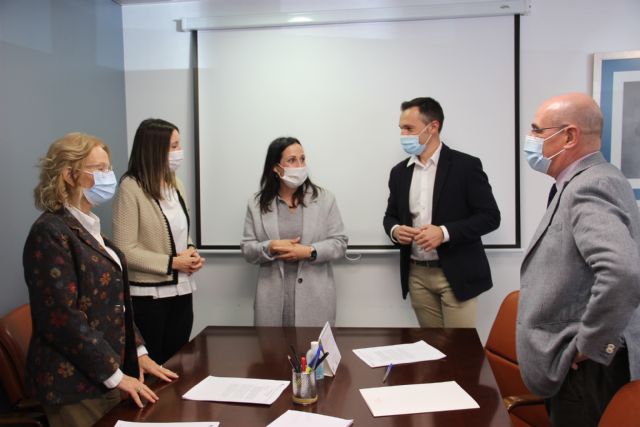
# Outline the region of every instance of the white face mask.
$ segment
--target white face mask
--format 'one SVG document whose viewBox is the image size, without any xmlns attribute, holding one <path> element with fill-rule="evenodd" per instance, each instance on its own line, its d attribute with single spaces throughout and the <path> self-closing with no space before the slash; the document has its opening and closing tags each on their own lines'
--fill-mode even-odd
<svg viewBox="0 0 640 427">
<path fill-rule="evenodd" d="M 182 150 L 177 150 L 173 151 L 169 151 L 169 167 L 171 171 L 176 171 L 180 166 L 184 158 L 184 151 Z"/>
<path fill-rule="evenodd" d="M 308 177 L 308 171 L 306 166 L 300 167 L 301 168 L 286 167 L 279 165 L 284 171 L 284 175 L 280 176 L 280 180 L 288 187 L 292 189 L 296 189 L 302 185 L 306 181 Z"/>
</svg>

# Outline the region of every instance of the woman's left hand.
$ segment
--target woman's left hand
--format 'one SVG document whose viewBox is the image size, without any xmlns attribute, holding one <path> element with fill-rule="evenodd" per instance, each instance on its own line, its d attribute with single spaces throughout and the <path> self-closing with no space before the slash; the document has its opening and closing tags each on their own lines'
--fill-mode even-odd
<svg viewBox="0 0 640 427">
<path fill-rule="evenodd" d="M 291 245 L 293 246 L 279 248 L 279 254 L 274 258 L 281 260 L 290 262 L 304 260 L 309 258 L 313 249 L 311 246 L 309 246 L 298 244 Z"/>
<path fill-rule="evenodd" d="M 178 378 L 178 374 L 158 364 L 154 361 L 146 354 L 138 357 L 140 372 L 140 381 L 144 383 L 144 374 L 147 373 L 155 376 L 167 382 L 171 382 L 173 380 Z"/>
</svg>

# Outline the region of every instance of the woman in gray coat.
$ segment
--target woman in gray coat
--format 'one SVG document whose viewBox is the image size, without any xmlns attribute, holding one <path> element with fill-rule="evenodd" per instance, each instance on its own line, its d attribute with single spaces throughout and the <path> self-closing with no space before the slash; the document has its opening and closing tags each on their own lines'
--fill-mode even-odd
<svg viewBox="0 0 640 427">
<path fill-rule="evenodd" d="M 334 196 L 326 190 L 314 185 L 308 177 L 304 151 L 299 141 L 291 136 L 275 139 L 269 146 L 260 183 L 262 189 L 254 196 L 249 199 L 241 246 L 242 253 L 249 263 L 260 264 L 254 309 L 256 326 L 321 326 L 328 321 L 334 324 L 336 315 L 336 292 L 331 261 L 344 257 L 348 240 Z"/>
</svg>

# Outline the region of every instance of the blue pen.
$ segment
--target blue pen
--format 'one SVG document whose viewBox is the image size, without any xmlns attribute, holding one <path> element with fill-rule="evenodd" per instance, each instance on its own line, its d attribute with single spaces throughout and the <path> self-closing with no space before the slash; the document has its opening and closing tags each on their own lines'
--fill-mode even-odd
<svg viewBox="0 0 640 427">
<path fill-rule="evenodd" d="M 390 373 L 393 366 L 393 365 L 391 362 L 387 367 L 385 373 L 383 377 L 383 383 L 385 383 Z"/>
<path fill-rule="evenodd" d="M 316 353 L 313 358 L 310 364 L 311 368 L 315 370 L 315 367 L 316 369 L 318 365 L 318 361 L 323 351 L 322 346 L 320 340 L 318 346 Z"/>
</svg>

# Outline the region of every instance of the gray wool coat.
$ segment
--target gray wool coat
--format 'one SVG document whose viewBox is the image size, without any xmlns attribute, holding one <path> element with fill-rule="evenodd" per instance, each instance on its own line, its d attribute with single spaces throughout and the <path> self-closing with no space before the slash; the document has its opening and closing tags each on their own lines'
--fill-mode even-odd
<svg viewBox="0 0 640 427">
<path fill-rule="evenodd" d="M 331 261 L 345 256 L 348 240 L 335 198 L 328 190 L 320 189 L 317 199 L 312 199 L 309 191 L 305 196 L 305 205 L 302 209 L 303 226 L 301 245 L 313 245 L 317 252 L 317 258 L 313 261 L 299 261 L 295 297 L 295 326 L 321 326 L 328 321 L 334 324 L 336 315 L 336 289 Z M 248 202 L 243 234 L 240 246 L 243 255 L 248 263 L 259 264 L 258 279 L 254 308 L 255 315 L 254 322 L 256 326 L 281 326 L 282 320 L 284 285 L 284 276 L 283 261 L 273 259 L 268 253 L 269 241 L 280 239 L 278 225 L 276 199 L 272 203 L 270 212 L 262 213 L 255 197 L 251 197 Z"/>
<path fill-rule="evenodd" d="M 632 379 L 640 379 L 640 316 L 637 311 L 640 300 L 640 216 L 634 195 L 626 178 L 598 152 L 580 160 L 572 174 L 553 199 L 532 239 L 521 266 L 521 290 L 518 309 L 517 332 L 517 354 L 524 383 L 535 393 L 544 397 L 556 395 L 564 380 L 578 351 L 597 363 L 608 365 L 622 345 L 627 345 Z"/>
</svg>

